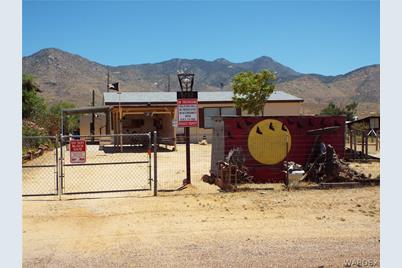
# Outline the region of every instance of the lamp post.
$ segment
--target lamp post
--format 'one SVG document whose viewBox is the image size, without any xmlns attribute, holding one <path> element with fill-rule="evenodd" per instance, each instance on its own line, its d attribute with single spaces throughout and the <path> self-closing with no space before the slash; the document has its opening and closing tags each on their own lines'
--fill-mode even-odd
<svg viewBox="0 0 402 268">
<path fill-rule="evenodd" d="M 182 95 L 185 98 L 190 96 L 193 89 L 194 79 L 194 74 L 190 73 L 180 73 L 176 76 L 178 76 L 180 86 Z M 191 184 L 191 172 L 190 151 L 190 127 L 184 127 L 185 134 L 186 156 L 186 178 L 183 182 L 183 185 Z"/>
</svg>

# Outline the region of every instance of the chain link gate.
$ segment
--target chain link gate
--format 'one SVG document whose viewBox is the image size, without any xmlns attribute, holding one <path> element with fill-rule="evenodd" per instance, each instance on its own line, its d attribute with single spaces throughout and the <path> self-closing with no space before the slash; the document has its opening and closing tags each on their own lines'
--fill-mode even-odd
<svg viewBox="0 0 402 268">
<path fill-rule="evenodd" d="M 152 189 L 151 138 L 151 133 L 145 134 L 127 134 L 105 135 L 73 136 L 61 136 L 60 178 L 62 194 L 74 194 L 97 193 L 132 191 L 149 191 Z M 79 139 L 87 141 L 86 148 L 86 160 L 82 163 L 75 163 L 70 160 L 71 155 L 69 148 L 71 141 Z"/>
<path fill-rule="evenodd" d="M 22 137 L 22 185 L 23 191 L 21 196 L 46 196 L 68 194 L 103 193 L 112 192 L 143 191 L 151 191 L 153 185 L 155 193 L 157 186 L 154 182 L 156 174 L 156 157 L 152 157 L 152 152 L 157 153 L 153 142 L 151 133 L 143 134 L 129 134 L 78 136 L 29 136 Z M 71 162 L 70 145 L 72 140 L 85 140 L 86 146 L 86 154 L 85 161 L 81 163 Z"/>
<path fill-rule="evenodd" d="M 58 166 L 58 157 L 59 153 L 58 148 L 59 145 L 56 136 L 22 136 L 22 196 L 36 196 L 57 195 L 58 191 L 58 177 L 59 173 Z"/>
</svg>

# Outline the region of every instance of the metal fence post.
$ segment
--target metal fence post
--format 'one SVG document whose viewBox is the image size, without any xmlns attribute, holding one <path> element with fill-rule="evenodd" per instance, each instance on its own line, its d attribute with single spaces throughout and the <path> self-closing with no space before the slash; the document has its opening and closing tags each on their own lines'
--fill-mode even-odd
<svg viewBox="0 0 402 268">
<path fill-rule="evenodd" d="M 60 201 L 61 199 L 62 192 L 63 178 L 63 142 L 63 135 L 61 132 L 60 137 L 60 143 L 59 141 L 60 149 L 60 155 L 58 163 L 60 168 L 60 173 L 58 177 L 58 196 Z"/>
<path fill-rule="evenodd" d="M 158 148 L 157 141 L 157 132 L 155 131 L 153 132 L 154 136 L 153 146 L 154 152 L 154 196 L 157 196 L 157 186 L 158 182 L 157 171 L 157 146 Z"/>
<path fill-rule="evenodd" d="M 59 192 L 60 190 L 59 183 L 59 161 L 58 152 L 59 148 L 58 137 L 57 135 L 54 136 L 55 152 L 55 158 L 56 176 L 56 181 L 55 179 L 56 187 L 56 192 L 60 200 L 60 196 Z"/>
<path fill-rule="evenodd" d="M 369 136 L 368 132 L 365 132 L 365 159 L 368 160 L 369 158 L 369 154 L 368 149 L 369 149 L 368 145 L 369 141 Z"/>
<path fill-rule="evenodd" d="M 288 152 L 288 148 L 289 150 L 288 145 L 289 147 L 288 142 L 288 137 L 286 134 L 286 144 L 285 148 L 286 152 L 285 150 L 286 162 L 286 175 L 285 184 L 287 188 L 289 185 L 289 169 Z"/>
<path fill-rule="evenodd" d="M 152 154 L 152 136 L 150 131 L 148 134 L 148 158 L 149 178 L 149 182 L 150 190 L 152 190 L 152 162 L 151 158 Z"/>
</svg>

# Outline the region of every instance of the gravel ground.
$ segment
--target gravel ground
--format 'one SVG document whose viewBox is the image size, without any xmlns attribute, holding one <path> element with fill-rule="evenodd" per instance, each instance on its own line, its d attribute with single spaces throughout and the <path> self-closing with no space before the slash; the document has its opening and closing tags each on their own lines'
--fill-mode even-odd
<svg viewBox="0 0 402 268">
<path fill-rule="evenodd" d="M 198 194 L 196 190 L 189 187 L 187 195 L 166 195 L 155 197 L 130 197 L 91 199 L 80 199 L 57 201 L 23 201 L 23 267 L 247 267 L 343 267 L 347 260 L 358 261 L 362 260 L 376 262 L 379 267 L 380 245 L 379 186 L 353 189 L 311 190 L 290 191 L 272 190 L 230 193 Z"/>
</svg>

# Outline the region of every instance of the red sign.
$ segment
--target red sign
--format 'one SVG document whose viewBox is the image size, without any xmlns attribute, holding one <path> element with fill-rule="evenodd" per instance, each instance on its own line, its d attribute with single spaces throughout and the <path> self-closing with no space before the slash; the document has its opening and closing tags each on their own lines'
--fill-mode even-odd
<svg viewBox="0 0 402 268">
<path fill-rule="evenodd" d="M 177 99 L 178 121 L 178 127 L 197 127 L 198 125 L 198 102 L 196 98 L 188 98 L 184 99 Z"/>
<path fill-rule="evenodd" d="M 86 161 L 86 141 L 84 140 L 71 140 L 70 143 L 70 162 L 73 163 L 85 163 Z"/>
</svg>

